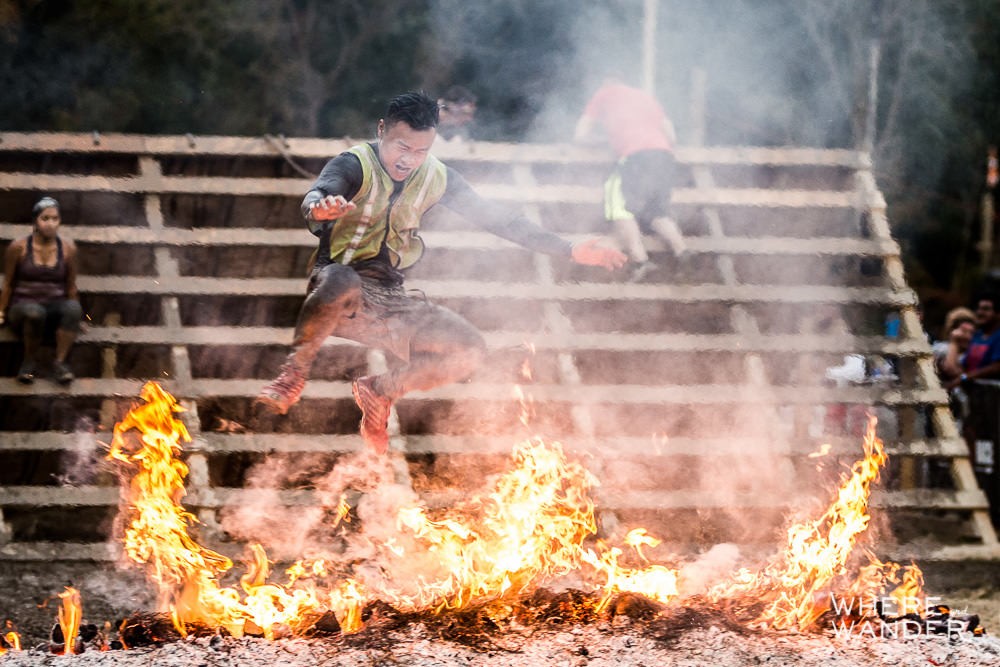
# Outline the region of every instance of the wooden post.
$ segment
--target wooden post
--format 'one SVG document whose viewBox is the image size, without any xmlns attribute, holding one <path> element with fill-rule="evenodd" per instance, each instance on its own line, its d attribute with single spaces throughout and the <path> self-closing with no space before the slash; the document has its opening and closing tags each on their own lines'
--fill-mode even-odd
<svg viewBox="0 0 1000 667">
<path fill-rule="evenodd" d="M 694 146 L 704 146 L 706 139 L 706 116 L 705 118 L 707 87 L 707 76 L 704 68 L 696 67 L 692 69 L 691 77 L 690 126 L 690 144 Z"/>
<path fill-rule="evenodd" d="M 650 94 L 655 96 L 656 56 L 656 41 L 658 0 L 644 0 L 643 33 L 643 89 Z"/>
<path fill-rule="evenodd" d="M 880 58 L 880 44 L 878 39 L 873 39 L 869 47 L 868 78 L 867 96 L 862 143 L 861 149 L 871 157 L 874 150 L 877 114 L 878 94 L 878 73 Z"/>
<path fill-rule="evenodd" d="M 981 270 L 985 275 L 993 266 L 993 245 L 995 210 L 995 201 L 994 194 L 998 180 L 998 167 L 997 146 L 990 146 L 988 150 L 986 183 L 986 187 L 981 202 L 981 235 L 978 247 L 980 254 Z"/>
</svg>

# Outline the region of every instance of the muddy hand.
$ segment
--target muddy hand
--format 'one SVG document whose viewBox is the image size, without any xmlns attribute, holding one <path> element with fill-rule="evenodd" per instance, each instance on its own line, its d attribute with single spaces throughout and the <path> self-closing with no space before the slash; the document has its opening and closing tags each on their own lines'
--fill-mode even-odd
<svg viewBox="0 0 1000 667">
<path fill-rule="evenodd" d="M 310 204 L 310 215 L 314 220 L 321 221 L 326 221 L 338 219 L 347 213 L 355 209 L 356 205 L 352 202 L 348 201 L 341 195 L 328 195 L 319 201 Z"/>
<path fill-rule="evenodd" d="M 627 261 L 627 256 L 618 250 L 600 244 L 603 240 L 600 236 L 575 243 L 572 248 L 572 260 L 579 264 L 595 266 L 601 266 L 609 270 L 620 269 Z"/>
</svg>

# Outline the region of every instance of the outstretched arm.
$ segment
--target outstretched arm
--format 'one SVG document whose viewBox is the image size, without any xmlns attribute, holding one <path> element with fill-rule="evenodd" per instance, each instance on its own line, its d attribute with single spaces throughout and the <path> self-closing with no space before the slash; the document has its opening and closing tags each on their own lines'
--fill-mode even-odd
<svg viewBox="0 0 1000 667">
<path fill-rule="evenodd" d="M 486 200 L 476 193 L 464 178 L 453 169 L 448 168 L 448 178 L 446 191 L 440 203 L 487 230 L 500 237 L 532 250 L 555 256 L 568 257 L 578 264 L 601 266 L 611 269 L 618 268 L 624 264 L 627 258 L 619 251 L 599 244 L 601 239 L 595 238 L 573 244 L 559 236 L 540 227 L 511 209 Z"/>
</svg>

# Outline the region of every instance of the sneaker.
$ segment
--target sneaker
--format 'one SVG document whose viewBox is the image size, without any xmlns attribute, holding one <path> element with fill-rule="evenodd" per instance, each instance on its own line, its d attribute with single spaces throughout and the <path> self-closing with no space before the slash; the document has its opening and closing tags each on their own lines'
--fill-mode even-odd
<svg viewBox="0 0 1000 667">
<path fill-rule="evenodd" d="M 389 440 L 387 430 L 392 401 L 376 392 L 374 388 L 374 376 L 365 376 L 355 380 L 352 385 L 352 389 L 355 400 L 362 413 L 362 419 L 360 425 L 360 433 L 364 440 L 379 455 L 385 454 L 388 450 Z"/>
<path fill-rule="evenodd" d="M 283 415 L 294 405 L 298 402 L 306 382 L 306 374 L 291 361 L 286 361 L 282 366 L 278 377 L 262 389 L 255 402 L 276 414 Z"/>
<path fill-rule="evenodd" d="M 25 359 L 20 368 L 17 375 L 17 381 L 23 384 L 32 384 L 35 378 L 35 364 L 33 360 Z"/>
<path fill-rule="evenodd" d="M 65 362 L 55 362 L 53 369 L 53 377 L 59 384 L 70 384 L 75 378 L 74 374 Z"/>
</svg>

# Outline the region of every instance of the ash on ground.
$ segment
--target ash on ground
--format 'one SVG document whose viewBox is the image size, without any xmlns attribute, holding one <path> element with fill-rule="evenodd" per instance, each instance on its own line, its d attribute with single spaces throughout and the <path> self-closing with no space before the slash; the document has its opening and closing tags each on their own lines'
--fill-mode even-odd
<svg viewBox="0 0 1000 667">
<path fill-rule="evenodd" d="M 129 650 L 89 651 L 72 657 L 52 654 L 48 639 L 55 619 L 57 602 L 47 601 L 70 583 L 82 591 L 84 620 L 96 624 L 116 621 L 152 607 L 155 598 L 140 575 L 94 563 L 5 563 L 0 563 L 0 584 L 5 592 L 0 601 L 0 613 L 16 623 L 25 649 L 0 655 L 0 667 L 27 665 L 98 665 L 105 667 L 141 665 L 226 667 L 267 664 L 274 667 L 353 666 L 360 665 L 562 667 L 618 667 L 674 665 L 723 667 L 765 664 L 810 667 L 844 667 L 868 665 L 982 667 L 1000 665 L 1000 639 L 993 636 L 916 636 L 905 638 L 836 635 L 831 628 L 804 635 L 768 633 L 740 626 L 724 615 L 676 605 L 663 612 L 634 599 L 616 613 L 587 617 L 556 613 L 554 605 L 536 604 L 539 616 L 504 625 L 503 631 L 493 631 L 484 618 L 384 615 L 356 635 L 330 635 L 269 641 L 259 638 L 197 637 Z M 997 632 L 1000 622 L 1000 595 L 990 590 L 955 591 L 947 600 L 955 607 L 966 605 L 981 616 L 988 632 Z"/>
<path fill-rule="evenodd" d="M 742 667 L 746 665 L 790 665 L 806 667 L 842 667 L 880 665 L 911 667 L 941 665 L 980 667 L 1000 665 L 1000 641 L 992 637 L 950 639 L 930 637 L 890 640 L 809 635 L 795 636 L 736 633 L 713 626 L 687 630 L 667 643 L 645 635 L 645 624 L 620 617 L 613 622 L 558 628 L 545 626 L 497 639 L 495 648 L 476 649 L 436 637 L 427 625 L 412 624 L 362 642 L 359 637 L 268 640 L 249 638 L 204 637 L 175 642 L 159 647 L 124 651 L 88 652 L 71 657 L 36 651 L 10 652 L 0 658 L 0 666 L 63 665 L 70 659 L 74 665 L 179 667 L 184 666 L 225 667 L 266 664 L 275 667 L 355 667 L 361 665 L 404 665 L 418 667 L 466 666 L 513 667 L 647 667 L 667 665 L 698 667 Z"/>
</svg>

